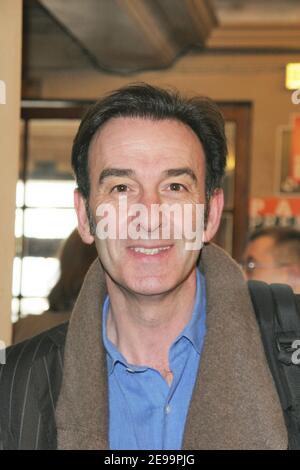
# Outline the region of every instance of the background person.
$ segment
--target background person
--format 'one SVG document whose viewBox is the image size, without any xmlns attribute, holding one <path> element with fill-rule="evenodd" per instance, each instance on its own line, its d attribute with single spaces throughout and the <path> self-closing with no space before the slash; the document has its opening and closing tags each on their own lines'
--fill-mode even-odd
<svg viewBox="0 0 300 470">
<path fill-rule="evenodd" d="M 91 264 L 97 256 L 97 252 L 94 244 L 88 245 L 83 243 L 76 228 L 65 241 L 62 248 L 60 258 L 60 275 L 57 282 L 48 295 L 49 309 L 40 315 L 29 315 L 19 320 L 14 324 L 13 335 L 13 342 L 14 344 L 36 335 L 61 323 L 68 321 L 83 282 L 85 276 Z"/>
<path fill-rule="evenodd" d="M 258 230 L 251 234 L 243 256 L 243 261 L 242 263 L 247 279 L 263 281 L 267 283 L 281 283 L 290 285 L 296 294 L 300 294 L 300 231 L 294 228 L 288 227 L 269 227 Z"/>
</svg>

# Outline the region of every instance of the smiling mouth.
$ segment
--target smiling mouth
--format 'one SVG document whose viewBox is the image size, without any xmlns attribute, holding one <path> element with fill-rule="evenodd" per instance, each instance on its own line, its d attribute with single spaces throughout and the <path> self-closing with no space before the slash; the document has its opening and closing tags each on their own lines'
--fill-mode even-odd
<svg viewBox="0 0 300 470">
<path fill-rule="evenodd" d="M 134 251 L 135 253 L 139 253 L 152 256 L 155 255 L 159 254 L 161 252 L 169 250 L 171 248 L 171 244 L 170 246 L 158 247 L 153 248 L 139 247 L 130 247 L 130 250 Z"/>
</svg>

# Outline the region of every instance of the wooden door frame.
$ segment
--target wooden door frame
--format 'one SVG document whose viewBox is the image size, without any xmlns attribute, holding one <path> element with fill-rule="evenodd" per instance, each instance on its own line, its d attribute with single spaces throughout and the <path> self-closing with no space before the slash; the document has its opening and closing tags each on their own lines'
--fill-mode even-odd
<svg viewBox="0 0 300 470">
<path fill-rule="evenodd" d="M 236 123 L 236 133 L 235 148 L 236 158 L 235 165 L 234 188 L 233 215 L 232 252 L 232 256 L 238 261 L 240 261 L 245 245 L 247 237 L 249 224 L 249 199 L 250 177 L 251 145 L 251 130 L 252 106 L 251 102 L 237 102 L 233 103 L 223 102 L 217 102 L 226 121 L 230 121 Z"/>
</svg>

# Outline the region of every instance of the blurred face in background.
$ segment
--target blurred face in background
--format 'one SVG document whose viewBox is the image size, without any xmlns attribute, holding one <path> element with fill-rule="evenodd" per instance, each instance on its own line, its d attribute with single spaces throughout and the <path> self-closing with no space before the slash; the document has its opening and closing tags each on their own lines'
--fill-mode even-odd
<svg viewBox="0 0 300 470">
<path fill-rule="evenodd" d="M 261 236 L 254 240 L 249 242 L 245 250 L 242 263 L 245 274 L 248 280 L 257 280 L 265 282 L 269 284 L 274 283 L 281 283 L 290 285 L 295 292 L 299 292 L 300 270 L 296 262 L 286 258 L 285 256 L 281 256 L 281 252 L 284 253 L 284 248 L 276 246 L 273 238 L 269 236 Z"/>
</svg>

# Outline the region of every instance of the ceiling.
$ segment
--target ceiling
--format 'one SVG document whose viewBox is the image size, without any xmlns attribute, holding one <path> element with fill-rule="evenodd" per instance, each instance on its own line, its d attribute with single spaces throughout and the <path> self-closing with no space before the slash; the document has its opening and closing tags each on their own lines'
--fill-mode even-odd
<svg viewBox="0 0 300 470">
<path fill-rule="evenodd" d="M 24 0 L 23 55 L 23 79 L 39 78 L 50 72 L 96 69 L 109 73 L 126 74 L 147 69 L 158 69 L 168 67 L 180 56 L 188 51 L 193 50 L 200 54 L 219 52 L 245 52 L 249 51 L 278 53 L 287 52 L 300 52 L 300 0 L 125 0 Z"/>
</svg>

